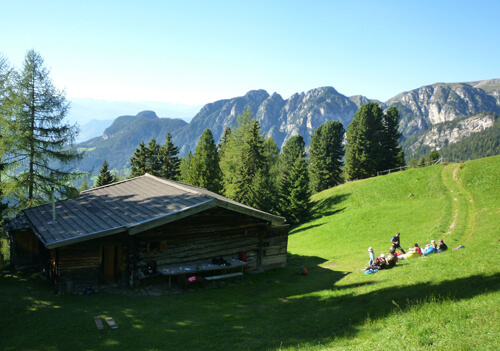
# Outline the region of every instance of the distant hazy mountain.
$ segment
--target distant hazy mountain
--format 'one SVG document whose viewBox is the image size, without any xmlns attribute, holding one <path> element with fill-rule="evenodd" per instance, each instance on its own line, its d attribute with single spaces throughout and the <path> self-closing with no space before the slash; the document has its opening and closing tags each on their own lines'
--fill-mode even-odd
<svg viewBox="0 0 500 351">
<path fill-rule="evenodd" d="M 159 118 L 154 111 L 144 111 L 134 116 L 122 116 L 115 119 L 111 126 L 105 129 L 104 133 L 100 136 L 78 144 L 77 145 L 81 150 L 85 150 L 85 157 L 78 167 L 80 170 L 98 172 L 104 160 L 107 160 L 111 169 L 115 169 L 122 170 L 128 167 L 128 162 L 135 150 L 143 140 L 147 143 L 154 137 L 159 144 L 164 144 L 167 132 L 176 135 L 177 131 L 188 124 L 183 119 Z"/>
<path fill-rule="evenodd" d="M 83 142 L 102 135 L 105 129 L 113 123 L 113 119 L 109 119 L 107 120 L 92 120 L 82 125 L 79 125 L 80 129 L 80 134 L 78 135 L 77 142 Z"/>
<path fill-rule="evenodd" d="M 243 96 L 216 101 L 203 106 L 188 124 L 181 119 L 159 118 L 153 111 L 144 111 L 135 116 L 129 115 L 119 117 L 100 136 L 78 145 L 88 150 L 86 158 L 80 167 L 83 171 L 99 167 L 106 158 L 111 167 L 120 170 L 125 168 L 134 151 L 143 139 L 146 143 L 154 136 L 159 144 L 164 144 L 167 131 L 172 134 L 174 143 L 180 148 L 180 156 L 186 155 L 190 150 L 194 151 L 199 137 L 207 127 L 211 130 L 217 143 L 226 127 L 235 127 L 237 116 L 249 107 L 254 115 L 260 122 L 262 132 L 267 136 L 272 136 L 279 148 L 291 137 L 298 134 L 302 135 L 307 145 L 314 130 L 326 121 L 333 120 L 340 121 L 346 129 L 359 107 L 372 100 L 360 95 L 349 97 L 341 94 L 331 87 L 323 87 L 304 92 L 298 93 L 285 100 L 277 92 L 270 95 L 264 90 L 253 90 Z M 495 80 L 448 84 L 438 83 L 399 94 L 385 103 L 377 101 L 382 107 L 397 106 L 402 117 L 400 129 L 407 137 L 419 134 L 438 124 L 461 117 L 500 112 L 500 80 Z M 460 124 L 460 133 L 452 135 L 450 140 L 457 141 L 461 138 L 478 131 L 473 122 Z M 421 147 L 431 147 L 432 137 L 417 139 Z M 483 129 L 490 127 L 491 123 L 481 123 Z"/>
</svg>

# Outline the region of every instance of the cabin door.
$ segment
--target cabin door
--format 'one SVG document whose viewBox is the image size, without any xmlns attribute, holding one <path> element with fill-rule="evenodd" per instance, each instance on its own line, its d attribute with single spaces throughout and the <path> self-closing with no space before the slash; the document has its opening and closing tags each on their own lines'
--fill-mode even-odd
<svg viewBox="0 0 500 351">
<path fill-rule="evenodd" d="M 102 280 L 104 284 L 113 284 L 117 282 L 119 268 L 118 266 L 119 246 L 111 245 L 106 245 L 102 247 Z"/>
</svg>

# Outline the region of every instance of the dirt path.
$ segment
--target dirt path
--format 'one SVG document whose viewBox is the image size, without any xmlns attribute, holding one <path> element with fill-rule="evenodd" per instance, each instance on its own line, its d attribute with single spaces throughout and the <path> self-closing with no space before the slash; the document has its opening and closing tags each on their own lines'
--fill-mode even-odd
<svg viewBox="0 0 500 351">
<path fill-rule="evenodd" d="M 449 235 L 456 240 L 463 240 L 467 241 L 470 237 L 475 221 L 474 208 L 473 199 L 463 186 L 458 174 L 460 168 L 460 164 L 449 164 L 444 167 L 441 174 L 443 183 L 448 189 L 450 193 L 451 205 L 453 214 L 446 234 Z"/>
</svg>

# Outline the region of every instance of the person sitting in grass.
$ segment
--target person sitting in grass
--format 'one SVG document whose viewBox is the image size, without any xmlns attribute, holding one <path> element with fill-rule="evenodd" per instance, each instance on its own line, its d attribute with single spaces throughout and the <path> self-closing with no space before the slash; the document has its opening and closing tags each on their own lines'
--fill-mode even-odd
<svg viewBox="0 0 500 351">
<path fill-rule="evenodd" d="M 395 255 L 395 253 L 389 253 L 389 254 L 386 261 L 386 268 L 391 268 L 395 266 L 398 260 L 398 256 Z"/>
<path fill-rule="evenodd" d="M 369 247 L 368 249 L 370 260 L 369 258 L 369 262 L 368 266 L 371 266 L 375 260 L 375 257 L 374 252 L 372 247 Z"/>
<path fill-rule="evenodd" d="M 429 254 L 438 252 L 437 251 L 437 246 L 435 242 L 435 240 L 431 240 L 431 243 L 428 245 L 426 247 L 423 253 L 424 256 L 427 256 Z"/>
<path fill-rule="evenodd" d="M 442 238 L 441 240 L 440 238 L 439 243 L 437 247 L 437 251 L 440 252 L 446 251 L 448 248 L 446 244 L 444 242 Z"/>
<path fill-rule="evenodd" d="M 406 259 L 419 257 L 422 255 L 422 251 L 420 247 L 419 247 L 417 243 L 415 243 L 414 246 L 415 247 L 409 248 L 408 253 L 406 253 L 405 255 L 401 255 L 400 254 L 399 259 Z"/>
</svg>

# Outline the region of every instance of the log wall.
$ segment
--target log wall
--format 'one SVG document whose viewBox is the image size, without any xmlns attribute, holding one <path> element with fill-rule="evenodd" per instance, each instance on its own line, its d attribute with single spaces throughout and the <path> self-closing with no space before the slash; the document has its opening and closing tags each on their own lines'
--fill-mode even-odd
<svg viewBox="0 0 500 351">
<path fill-rule="evenodd" d="M 263 240 L 262 255 L 262 260 L 261 269 L 265 270 L 277 268 L 282 268 L 286 266 L 287 250 L 288 235 L 289 225 L 283 225 L 281 226 L 274 226 L 268 231 L 266 236 Z"/>
<path fill-rule="evenodd" d="M 88 287 L 96 289 L 102 284 L 112 284 L 125 285 L 128 281 L 128 247 L 130 238 L 126 234 L 122 234 L 75 244 L 51 250 L 52 259 L 51 270 L 57 272 L 57 280 L 56 285 L 58 293 L 77 293 Z M 112 276 L 105 280 L 103 276 L 103 265 L 107 261 L 103 259 L 104 247 L 111 247 L 115 248 L 113 250 L 114 255 L 108 264 L 112 264 Z"/>
<path fill-rule="evenodd" d="M 244 250 L 248 258 L 248 270 L 260 269 L 259 243 L 270 229 L 270 225 L 257 219 L 220 208 L 215 208 L 140 234 L 134 236 L 135 243 L 137 250 L 136 273 L 140 276 L 146 270 L 147 262 L 153 260 L 159 265 L 172 265 L 196 261 L 210 261 L 221 256 L 225 258 L 239 258 L 239 252 Z"/>
</svg>

